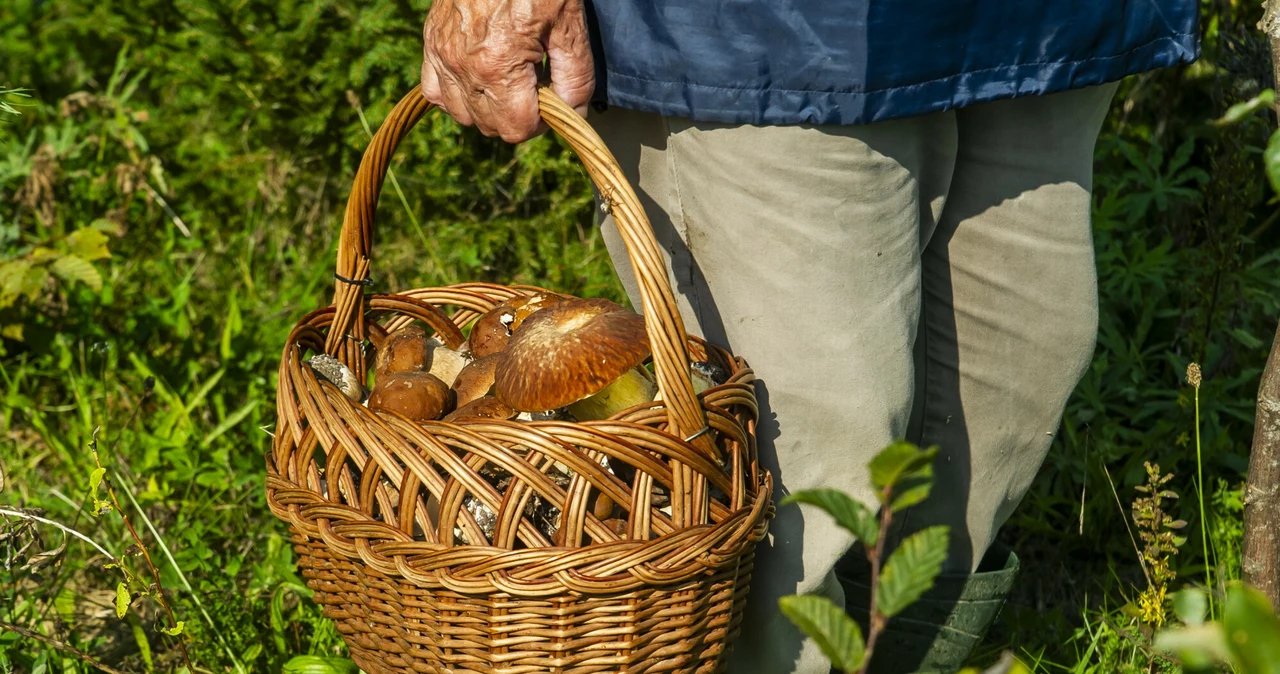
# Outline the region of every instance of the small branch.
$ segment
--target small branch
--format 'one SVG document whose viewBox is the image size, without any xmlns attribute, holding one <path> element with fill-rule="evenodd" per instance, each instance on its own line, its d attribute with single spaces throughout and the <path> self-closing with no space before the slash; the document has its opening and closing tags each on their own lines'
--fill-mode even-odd
<svg viewBox="0 0 1280 674">
<path fill-rule="evenodd" d="M 155 598 L 165 611 L 169 621 L 171 630 L 179 627 L 174 612 L 167 601 L 160 575 L 150 556 L 149 552 L 120 503 L 109 481 L 104 475 L 102 482 L 115 508 L 125 525 L 129 533 L 136 543 L 151 573 L 155 587 Z M 178 633 L 175 637 L 188 671 L 194 671 L 185 644 L 185 636 Z M 95 428 L 92 440 L 89 447 L 96 465 L 100 469 L 105 470 L 101 463 L 97 450 L 97 435 L 99 429 Z"/>
<path fill-rule="evenodd" d="M 0 629 L 11 631 L 27 638 L 42 642 L 56 649 L 70 654 L 108 674 L 127 674 L 122 671 L 111 667 L 103 663 L 92 656 L 65 643 L 46 636 L 9 623 L 0 621 Z"/>
<path fill-rule="evenodd" d="M 878 612 L 878 584 L 885 547 L 892 521 L 891 495 L 892 487 L 885 487 L 881 499 L 883 505 L 880 512 L 880 533 L 872 550 L 866 553 L 871 566 L 870 581 L 870 604 L 868 614 L 868 631 L 863 662 L 858 674 L 867 674 L 878 637 L 885 627 L 886 621 Z"/>
<path fill-rule="evenodd" d="M 2 507 L 0 507 L 0 515 L 16 517 L 20 519 L 24 519 L 52 526 L 64 532 L 82 540 L 88 543 L 108 558 L 115 559 L 115 557 L 102 546 L 97 543 L 86 535 L 58 522 L 41 517 Z"/>
</svg>

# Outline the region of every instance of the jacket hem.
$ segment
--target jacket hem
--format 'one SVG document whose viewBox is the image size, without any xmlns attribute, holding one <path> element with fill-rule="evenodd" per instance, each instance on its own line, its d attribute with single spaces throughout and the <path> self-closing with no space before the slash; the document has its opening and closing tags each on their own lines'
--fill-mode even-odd
<svg viewBox="0 0 1280 674">
<path fill-rule="evenodd" d="M 1108 83 L 1133 74 L 1193 61 L 1199 57 L 1199 43 L 1195 33 L 1166 36 L 1121 54 L 1070 61 L 1020 64 L 968 72 L 933 80 L 870 91 L 814 91 L 790 89 L 722 87 L 698 83 L 656 80 L 607 69 L 607 99 L 608 105 L 705 122 L 758 125 L 855 125 L 944 111 L 997 100 L 1052 93 Z"/>
</svg>

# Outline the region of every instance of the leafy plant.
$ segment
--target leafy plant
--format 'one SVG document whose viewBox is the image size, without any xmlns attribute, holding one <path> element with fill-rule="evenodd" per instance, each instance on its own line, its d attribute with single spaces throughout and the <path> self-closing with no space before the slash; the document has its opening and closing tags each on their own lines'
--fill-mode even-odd
<svg viewBox="0 0 1280 674">
<path fill-rule="evenodd" d="M 1146 495 L 1132 501 L 1132 517 L 1142 544 L 1141 556 L 1148 583 L 1137 599 L 1141 621 L 1158 628 L 1165 623 L 1168 586 L 1176 577 L 1176 572 L 1170 565 L 1170 558 L 1174 556 L 1185 539 L 1175 534 L 1187 525 L 1185 521 L 1175 520 L 1166 512 L 1164 501 L 1178 499 L 1178 493 L 1164 487 L 1174 478 L 1172 474 L 1161 475 L 1159 466 L 1146 463 L 1147 483 L 1136 487 L 1139 492 Z"/>
<path fill-rule="evenodd" d="M 1175 611 L 1183 625 L 1161 631 L 1155 638 L 1156 647 L 1176 655 L 1188 672 L 1211 672 L 1216 664 L 1228 664 L 1243 674 L 1274 674 L 1280 672 L 1280 619 L 1264 595 L 1250 586 L 1237 583 L 1229 587 L 1222 602 L 1223 616 L 1220 621 L 1208 621 L 1209 598 L 1204 590 L 1187 589 L 1178 593 L 1174 600 Z"/>
<path fill-rule="evenodd" d="M 879 515 L 864 504 L 837 490 L 818 489 L 795 492 L 783 499 L 782 504 L 808 504 L 822 509 L 861 544 L 871 568 L 870 618 L 868 635 L 864 638 L 858 625 L 845 611 L 824 597 L 809 595 L 795 595 L 782 598 L 779 603 L 783 613 L 818 645 L 837 671 L 865 673 L 870 665 L 878 638 L 891 618 L 900 613 L 931 588 L 947 555 L 948 545 L 948 527 L 933 526 L 911 534 L 885 559 L 886 536 L 895 515 L 927 498 L 933 483 L 932 463 L 937 451 L 936 447 L 923 450 L 903 440 L 885 447 L 869 463 L 870 478 L 879 502 Z"/>
<path fill-rule="evenodd" d="M 0 114 L 4 114 L 17 116 L 22 113 L 7 99 L 11 97 L 26 97 L 29 95 L 22 89 L 10 89 L 0 88 Z"/>
</svg>

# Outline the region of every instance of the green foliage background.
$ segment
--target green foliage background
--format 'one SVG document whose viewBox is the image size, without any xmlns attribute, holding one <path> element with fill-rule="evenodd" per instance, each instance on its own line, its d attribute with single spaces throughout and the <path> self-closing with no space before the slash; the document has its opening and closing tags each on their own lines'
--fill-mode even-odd
<svg viewBox="0 0 1280 674">
<path fill-rule="evenodd" d="M 0 503 L 44 508 L 48 517 L 82 528 L 119 555 L 130 541 L 114 519 L 92 520 L 84 509 L 92 463 L 84 449 L 97 427 L 105 461 L 123 474 L 191 585 L 161 564 L 199 665 L 220 672 L 237 662 L 254 671 L 277 671 L 292 655 L 340 655 L 340 643 L 298 584 L 284 528 L 265 509 L 262 484 L 279 346 L 297 317 L 329 301 L 337 231 L 352 176 L 368 137 L 359 112 L 374 126 L 417 80 L 423 0 L 9 0 L 0 4 L 0 88 L 27 87 L 33 98 L 5 98 L 23 113 L 0 118 L 0 454 L 6 483 Z M 1024 582 L 991 642 L 1081 672 L 1146 668 L 1144 656 L 1115 629 L 1142 578 L 1108 479 L 1126 503 L 1144 478 L 1144 459 L 1174 472 L 1190 532 L 1198 530 L 1188 362 L 1204 365 L 1203 429 L 1211 549 L 1207 557 L 1194 535 L 1174 562 L 1183 579 L 1203 578 L 1206 562 L 1228 579 L 1238 574 L 1242 483 L 1250 441 L 1256 382 L 1280 312 L 1276 219 L 1259 158 L 1274 121 L 1262 115 L 1222 128 L 1208 122 L 1271 83 L 1265 43 L 1256 32 L 1259 5 L 1204 0 L 1204 58 L 1195 65 L 1136 76 L 1123 83 L 1098 146 L 1095 223 L 1103 311 L 1095 363 L 1072 399 L 1049 461 L 1004 536 L 1025 559 Z M 623 298 L 593 223 L 590 185 L 564 145 L 549 136 L 512 148 L 433 115 L 408 140 L 393 164 L 409 208 L 388 191 L 381 205 L 374 276 L 384 290 L 476 279 L 539 284 L 583 295 Z M 128 622 L 101 615 L 113 600 L 114 575 L 74 542 L 59 564 L 38 571 L 0 568 L 0 620 L 36 629 L 133 671 L 168 669 L 177 661 L 172 638 L 158 634 L 155 607 L 140 600 Z M 80 671 L 85 665 L 0 629 L 0 671 Z M 56 548 L 59 534 L 47 531 L 40 545 Z M 147 376 L 156 377 L 155 393 L 143 395 Z"/>
</svg>

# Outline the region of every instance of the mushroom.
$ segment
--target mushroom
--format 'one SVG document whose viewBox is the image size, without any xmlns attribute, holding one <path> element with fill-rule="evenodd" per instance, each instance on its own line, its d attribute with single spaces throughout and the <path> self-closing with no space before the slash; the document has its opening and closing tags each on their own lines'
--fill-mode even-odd
<svg viewBox="0 0 1280 674">
<path fill-rule="evenodd" d="M 593 503 L 593 515 L 600 520 L 608 519 L 614 511 L 614 502 L 605 493 L 598 493 Z"/>
<path fill-rule="evenodd" d="M 565 411 L 557 409 L 553 410 L 530 412 L 518 412 L 515 417 L 518 421 L 546 421 L 565 420 L 574 421 L 575 419 Z"/>
<path fill-rule="evenodd" d="M 608 529 L 617 536 L 625 538 L 628 532 L 628 521 L 624 518 L 617 518 L 613 519 L 607 519 L 602 522 L 605 526 Z"/>
<path fill-rule="evenodd" d="M 508 299 L 480 316 L 473 325 L 468 343 L 472 354 L 477 358 L 500 351 L 505 347 L 513 333 L 529 316 L 541 309 L 562 302 L 566 297 L 552 293 L 539 293 L 531 295 L 521 295 Z"/>
<path fill-rule="evenodd" d="M 378 377 L 397 373 L 428 370 L 430 362 L 430 354 L 429 343 L 425 332 L 420 326 L 410 325 L 390 333 L 383 341 L 377 353 L 375 364 L 375 371 Z"/>
<path fill-rule="evenodd" d="M 543 309 L 528 317 L 498 359 L 493 386 L 498 399 L 517 410 L 527 412 L 550 410 L 565 407 L 579 420 L 605 419 L 624 409 L 652 401 L 657 389 L 656 385 L 636 368 L 650 353 L 643 318 L 608 300 L 570 298 Z"/>
<path fill-rule="evenodd" d="M 427 372 L 413 371 L 380 376 L 370 395 L 368 406 L 372 411 L 395 412 L 417 422 L 437 419 L 443 414 L 454 409 L 455 394 L 444 382 Z"/>
<path fill-rule="evenodd" d="M 340 361 L 326 354 L 318 354 L 305 361 L 312 369 L 320 379 L 330 382 L 340 390 L 346 398 L 354 402 L 362 402 L 365 396 L 364 388 L 352 370 Z"/>
<path fill-rule="evenodd" d="M 729 379 L 729 374 L 723 367 L 708 361 L 696 361 L 691 364 L 691 376 L 694 381 L 695 393 L 700 393 L 710 388 L 724 384 Z"/>
<path fill-rule="evenodd" d="M 694 393 L 700 394 L 713 387 L 723 384 L 728 378 L 728 373 L 721 367 L 709 362 L 698 361 L 692 363 L 690 367 L 690 375 Z M 660 392 L 654 400 L 663 400 Z"/>
<path fill-rule="evenodd" d="M 509 327 L 515 318 L 515 310 L 500 304 L 482 315 L 473 324 L 468 341 L 470 352 L 477 359 L 499 352 L 507 345 L 511 335 Z"/>
<path fill-rule="evenodd" d="M 511 419 L 517 412 L 491 395 L 486 395 L 462 405 L 452 412 L 444 417 L 442 421 L 453 422 L 468 419 L 498 419 L 502 420 Z"/>
<path fill-rule="evenodd" d="M 509 326 L 509 330 L 513 333 L 518 329 L 529 316 L 541 309 L 559 303 L 568 298 L 564 296 L 551 293 L 537 293 L 539 294 L 519 296 L 508 300 L 502 304 L 514 311 L 514 317 Z"/>
<path fill-rule="evenodd" d="M 453 383 L 452 388 L 456 392 L 458 405 L 465 405 L 490 393 L 494 385 L 495 368 L 498 361 L 498 354 L 491 354 L 487 356 L 476 358 L 460 370 Z"/>
<path fill-rule="evenodd" d="M 455 380 L 458 374 L 470 360 L 467 354 L 459 350 L 452 349 L 434 337 L 428 340 L 429 366 L 429 372 L 444 382 L 451 382 Z"/>
</svg>

